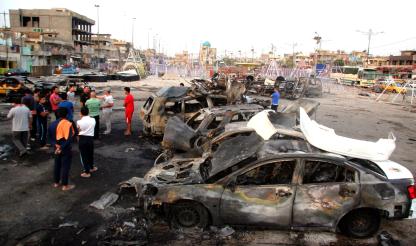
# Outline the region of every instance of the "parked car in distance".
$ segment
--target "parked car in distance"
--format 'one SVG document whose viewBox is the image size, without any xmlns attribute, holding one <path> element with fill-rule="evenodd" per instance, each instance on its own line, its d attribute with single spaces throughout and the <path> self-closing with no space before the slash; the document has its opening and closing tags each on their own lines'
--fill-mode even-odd
<svg viewBox="0 0 416 246">
<path fill-rule="evenodd" d="M 30 75 L 30 73 L 22 69 L 18 68 L 13 68 L 8 70 L 3 74 L 6 76 L 26 76 Z"/>
<path fill-rule="evenodd" d="M 384 91 L 395 93 L 398 93 L 405 94 L 407 91 L 403 86 L 401 83 L 391 82 L 384 80 L 379 80 L 377 81 L 376 81 L 373 87 L 373 91 L 377 93 L 380 93 Z"/>
</svg>

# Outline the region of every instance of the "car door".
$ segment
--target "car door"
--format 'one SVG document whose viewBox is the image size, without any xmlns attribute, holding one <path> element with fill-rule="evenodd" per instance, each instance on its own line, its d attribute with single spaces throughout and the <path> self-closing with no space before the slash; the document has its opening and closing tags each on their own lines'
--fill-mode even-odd
<svg viewBox="0 0 416 246">
<path fill-rule="evenodd" d="M 260 164 L 235 174 L 229 184 L 226 185 L 220 201 L 220 215 L 223 222 L 228 224 L 241 225 L 266 226 L 283 227 L 289 227 L 291 223 L 292 213 L 292 206 L 294 198 L 296 186 L 292 182 L 297 164 L 297 159 L 288 159 L 284 160 L 276 160 Z"/>
<path fill-rule="evenodd" d="M 296 195 L 293 207 L 293 227 L 305 227 L 309 226 L 322 227 L 331 227 L 335 226 L 339 218 L 347 212 L 359 204 L 360 191 L 359 180 L 357 171 L 341 162 L 316 159 L 304 159 L 302 165 L 302 176 L 301 181 L 296 190 Z"/>
</svg>

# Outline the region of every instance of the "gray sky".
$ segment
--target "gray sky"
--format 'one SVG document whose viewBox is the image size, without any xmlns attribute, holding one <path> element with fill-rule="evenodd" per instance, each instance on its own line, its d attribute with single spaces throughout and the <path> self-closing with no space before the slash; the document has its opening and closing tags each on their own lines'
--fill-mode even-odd
<svg viewBox="0 0 416 246">
<path fill-rule="evenodd" d="M 152 48 L 152 37 L 157 34 L 161 41 L 161 47 L 171 55 L 184 50 L 197 53 L 201 42 L 209 41 L 213 47 L 218 48 L 218 55 L 232 52 L 237 56 L 238 50 L 250 57 L 252 47 L 256 57 L 261 53 L 270 51 L 272 42 L 275 46 L 278 54 L 292 53 L 292 43 L 296 42 L 295 51 L 312 52 L 316 46 L 313 37 L 316 31 L 322 38 L 322 49 L 336 50 L 341 49 L 348 52 L 352 50 L 363 50 L 367 48 L 368 37 L 355 30 L 367 31 L 371 28 L 376 32 L 381 31 L 385 32 L 372 38 L 370 53 L 383 55 L 398 54 L 401 49 L 416 49 L 416 28 L 414 28 L 416 0 L 375 1 L 365 0 L 331 1 L 289 0 L 283 1 L 249 0 L 169 0 L 165 1 L 157 0 L 140 1 L 128 0 L 109 1 L 99 0 L 1 0 L 0 11 L 21 8 L 67 8 L 97 20 L 97 10 L 93 4 L 100 4 L 100 33 L 110 33 L 115 38 L 131 41 L 132 25 L 132 18 L 136 17 L 134 32 L 135 47 L 148 48 L 148 37 Z M 0 20 L 2 26 L 4 20 Z"/>
</svg>

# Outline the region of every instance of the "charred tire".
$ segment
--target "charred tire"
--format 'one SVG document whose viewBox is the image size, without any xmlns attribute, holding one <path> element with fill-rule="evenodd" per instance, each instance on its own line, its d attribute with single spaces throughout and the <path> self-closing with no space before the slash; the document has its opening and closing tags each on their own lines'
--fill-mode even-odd
<svg viewBox="0 0 416 246">
<path fill-rule="evenodd" d="M 209 225 L 209 214 L 206 208 L 199 204 L 195 202 L 179 202 L 181 203 L 174 204 L 171 208 L 171 216 L 170 220 L 171 224 L 175 227 L 182 228 L 192 228 L 196 227 L 205 228 Z"/>
<path fill-rule="evenodd" d="M 340 226 L 340 230 L 345 234 L 352 237 L 359 238 L 366 238 L 371 236 L 378 231 L 380 224 L 380 215 L 377 211 L 370 209 L 360 209 L 351 212 L 344 217 L 341 222 Z"/>
</svg>

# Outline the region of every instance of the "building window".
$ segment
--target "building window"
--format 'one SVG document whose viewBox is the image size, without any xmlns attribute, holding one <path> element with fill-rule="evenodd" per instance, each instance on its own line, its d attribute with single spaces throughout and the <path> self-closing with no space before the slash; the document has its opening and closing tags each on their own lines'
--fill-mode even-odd
<svg viewBox="0 0 416 246">
<path fill-rule="evenodd" d="M 29 26 L 29 24 L 31 21 L 31 17 L 25 16 L 23 16 L 22 21 L 23 26 L 25 27 Z"/>
<path fill-rule="evenodd" d="M 38 27 L 39 29 L 39 17 L 32 17 L 32 27 Z"/>
</svg>

